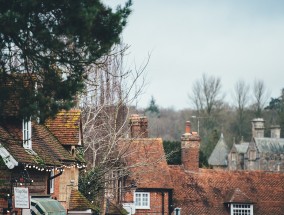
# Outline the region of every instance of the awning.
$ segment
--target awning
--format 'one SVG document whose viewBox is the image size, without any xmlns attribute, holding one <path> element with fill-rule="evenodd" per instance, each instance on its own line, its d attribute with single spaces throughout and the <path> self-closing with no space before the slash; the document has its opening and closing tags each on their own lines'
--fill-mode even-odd
<svg viewBox="0 0 284 215">
<path fill-rule="evenodd" d="M 41 214 L 48 215 L 66 215 L 66 211 L 62 205 L 57 201 L 53 199 L 45 197 L 46 198 L 31 198 L 31 214 L 34 215 L 43 215 Z"/>
</svg>

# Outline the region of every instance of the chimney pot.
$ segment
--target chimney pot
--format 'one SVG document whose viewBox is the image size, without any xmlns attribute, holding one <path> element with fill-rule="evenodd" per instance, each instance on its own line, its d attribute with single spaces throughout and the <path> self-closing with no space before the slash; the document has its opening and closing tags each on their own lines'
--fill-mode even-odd
<svg viewBox="0 0 284 215">
<path fill-rule="evenodd" d="M 190 121 L 186 121 L 186 124 L 185 133 L 191 133 L 191 122 Z"/>
</svg>

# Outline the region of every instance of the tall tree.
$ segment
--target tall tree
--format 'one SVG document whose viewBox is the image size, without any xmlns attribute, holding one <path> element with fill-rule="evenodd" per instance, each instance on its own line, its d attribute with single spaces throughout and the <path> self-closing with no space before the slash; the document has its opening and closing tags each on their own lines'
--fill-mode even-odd
<svg viewBox="0 0 284 215">
<path fill-rule="evenodd" d="M 112 46 L 120 41 L 119 37 L 126 23 L 127 18 L 130 13 L 131 0 L 128 1 L 124 7 L 118 6 L 115 12 L 110 8 L 106 6 L 99 0 L 61 0 L 63 1 L 51 0 L 47 1 L 41 0 L 24 0 L 26 1 L 12 0 L 8 1 L 0 0 L 0 84 L 2 88 L 0 92 L 0 110 L 4 110 L 5 100 L 11 99 L 11 93 L 15 94 L 15 90 L 18 94 L 19 104 L 19 116 L 25 116 L 36 115 L 44 119 L 54 114 L 61 109 L 68 109 L 73 105 L 74 97 L 84 88 L 85 72 L 86 67 L 92 64 L 97 64 L 99 59 L 104 55 L 108 53 Z M 27 88 L 27 84 L 33 87 Z"/>
<path fill-rule="evenodd" d="M 210 76 L 204 73 L 201 78 L 193 83 L 192 90 L 189 96 L 190 99 L 195 106 L 197 113 L 195 117 L 198 124 L 199 130 L 199 134 L 203 140 L 201 144 L 202 155 L 204 155 L 203 160 L 208 158 L 213 150 L 216 143 L 214 138 L 207 138 L 213 134 L 218 133 L 222 128 L 222 122 L 220 121 L 219 114 L 220 110 L 224 107 L 224 96 L 221 91 L 222 86 L 220 77 Z M 207 163 L 202 161 L 203 165 Z"/>
<path fill-rule="evenodd" d="M 268 90 L 267 89 L 263 81 L 261 80 L 256 80 L 254 81 L 253 90 L 253 97 L 254 99 L 253 108 L 255 112 L 255 116 L 258 117 L 262 117 L 262 112 L 268 100 L 269 96 Z"/>
<path fill-rule="evenodd" d="M 147 113 L 151 115 L 159 116 L 160 112 L 158 107 L 156 103 L 156 101 L 153 96 L 152 96 L 148 107 L 145 109 L 145 113 Z"/>
<path fill-rule="evenodd" d="M 237 141 L 240 141 L 243 136 L 244 138 L 245 133 L 247 133 L 246 129 L 244 129 L 245 125 L 245 109 L 248 105 L 249 99 L 249 91 L 250 87 L 242 80 L 238 80 L 240 81 L 237 81 L 234 87 L 234 96 L 233 94 L 234 100 L 234 105 L 236 108 L 237 119 L 236 122 L 237 136 L 238 134 Z"/>
<path fill-rule="evenodd" d="M 281 128 L 281 135 L 283 138 L 284 134 L 284 87 L 281 91 L 281 95 L 279 97 L 275 98 L 271 98 L 271 99 L 268 106 L 264 109 L 270 110 L 273 112 L 272 121 L 273 124 L 279 124 Z"/>
<path fill-rule="evenodd" d="M 192 91 L 189 95 L 189 97 L 192 102 L 195 106 L 199 113 L 204 114 L 208 115 L 206 116 L 211 116 L 211 115 L 213 111 L 221 106 L 223 102 L 224 97 L 221 93 L 221 80 L 219 77 L 209 76 L 207 74 L 203 74 L 201 79 L 194 82 L 192 89 Z"/>
<path fill-rule="evenodd" d="M 119 188 L 113 185 L 120 181 L 128 174 L 127 168 L 132 168 L 122 165 L 123 158 L 132 153 L 128 151 L 128 147 L 134 139 L 129 138 L 129 143 L 122 147 L 120 143 L 122 138 L 126 138 L 129 133 L 128 123 L 129 123 L 130 106 L 135 99 L 139 96 L 140 90 L 136 91 L 138 83 L 143 85 L 143 73 L 146 65 L 139 71 L 127 69 L 123 63 L 123 59 L 128 47 L 123 45 L 115 46 L 111 55 L 106 55 L 105 58 L 101 58 L 101 63 L 95 66 L 89 68 L 88 73 L 87 86 L 80 100 L 80 105 L 83 117 L 84 149 L 84 154 L 88 165 L 87 172 L 80 175 L 79 189 L 85 196 L 91 200 L 95 200 L 104 201 L 104 197 L 109 193 L 119 194 L 113 191 Z M 117 196 L 112 196 L 114 202 Z M 123 185 L 119 184 L 120 188 L 123 189 Z"/>
</svg>

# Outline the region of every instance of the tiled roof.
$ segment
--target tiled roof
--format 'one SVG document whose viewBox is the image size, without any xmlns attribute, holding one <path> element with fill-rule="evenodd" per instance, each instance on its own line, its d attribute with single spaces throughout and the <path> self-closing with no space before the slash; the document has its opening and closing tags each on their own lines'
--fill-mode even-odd
<svg viewBox="0 0 284 215">
<path fill-rule="evenodd" d="M 21 122 L 13 122 L 15 123 L 4 124 L 0 124 L 0 142 L 18 162 L 23 163 L 33 164 L 56 165 L 62 165 L 62 162 L 75 162 L 75 159 L 71 155 L 52 134 L 44 125 L 38 124 L 36 122 L 32 123 L 32 150 L 25 150 L 22 145 L 22 126 Z"/>
<path fill-rule="evenodd" d="M 199 172 L 186 172 L 179 166 L 171 166 L 170 171 L 174 186 L 175 184 L 173 193 L 175 206 L 182 208 L 182 213 L 196 215 L 221 214 L 223 215 L 230 214 L 228 206 L 224 203 L 232 201 L 247 201 L 245 203 L 254 203 L 254 214 L 269 215 L 284 215 L 284 173 L 278 173 L 255 171 L 226 171 L 222 170 L 200 169 Z"/>
<path fill-rule="evenodd" d="M 254 138 L 256 145 L 259 151 L 259 152 L 268 153 L 277 153 L 279 154 L 284 153 L 284 138 Z"/>
<path fill-rule="evenodd" d="M 78 190 L 74 189 L 72 189 L 70 197 L 69 207 L 68 210 L 78 211 L 82 211 L 90 209 L 95 209 L 95 208 Z"/>
<path fill-rule="evenodd" d="M 142 138 L 130 141 L 124 140 L 122 142 L 123 147 L 130 147 L 126 149 L 131 153 L 126 153 L 125 158 L 126 166 L 128 166 L 131 173 L 131 179 L 135 181 L 138 188 L 169 188 L 169 189 L 173 187 L 171 180 L 169 171 L 164 153 L 162 139 L 158 138 Z"/>
<path fill-rule="evenodd" d="M 249 142 L 243 142 L 239 144 L 234 144 L 234 146 L 236 149 L 238 153 L 244 153 L 242 154 L 246 153 L 249 145 Z"/>
<path fill-rule="evenodd" d="M 238 188 L 236 188 L 233 192 L 229 194 L 227 199 L 225 199 L 225 202 L 228 203 L 253 203 L 249 197 L 242 191 Z"/>
<path fill-rule="evenodd" d="M 68 111 L 62 111 L 58 113 L 54 119 L 50 119 L 46 121 L 46 125 L 58 140 L 64 145 L 78 145 L 82 144 L 80 142 L 82 138 L 81 129 L 80 131 L 81 118 L 81 114 L 80 110 L 72 110 Z"/>
<path fill-rule="evenodd" d="M 227 156 L 229 152 L 229 151 L 228 147 L 224 139 L 223 134 L 222 134 L 219 140 L 211 154 L 208 160 L 208 162 L 210 165 L 217 166 L 226 166 L 227 164 Z"/>
</svg>

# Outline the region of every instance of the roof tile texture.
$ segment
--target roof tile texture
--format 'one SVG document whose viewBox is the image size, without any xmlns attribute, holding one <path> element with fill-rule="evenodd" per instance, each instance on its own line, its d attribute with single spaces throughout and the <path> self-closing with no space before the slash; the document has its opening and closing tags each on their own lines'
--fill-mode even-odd
<svg viewBox="0 0 284 215">
<path fill-rule="evenodd" d="M 78 190 L 74 189 L 72 189 L 70 197 L 69 210 L 85 210 L 92 209 L 93 207 L 90 203 Z"/>
<path fill-rule="evenodd" d="M 184 213 L 193 215 L 198 214 L 229 214 L 228 207 L 223 203 L 228 202 L 243 202 L 244 201 L 248 203 L 252 202 L 255 203 L 254 208 L 254 214 L 272 215 L 277 215 L 284 214 L 284 174 L 256 171 L 226 171 L 220 170 L 200 169 L 198 173 L 190 172 L 186 172 L 179 166 L 170 166 L 170 172 L 174 186 L 174 200 L 175 204 L 182 208 Z"/>
<path fill-rule="evenodd" d="M 140 139 L 136 139 L 129 142 L 125 141 L 122 141 L 123 143 L 130 144 L 131 153 L 126 156 L 125 160 L 126 164 L 130 167 L 132 180 L 134 180 L 139 188 L 172 188 L 173 186 L 171 182 L 170 174 L 168 169 L 163 147 L 162 139 L 158 138 L 142 138 Z"/>
<path fill-rule="evenodd" d="M 56 115 L 55 119 L 50 119 L 46 121 L 46 125 L 50 130 L 63 145 L 78 145 L 80 140 L 80 131 L 81 115 L 80 110 L 72 110 L 68 111 L 62 111 Z"/>
<path fill-rule="evenodd" d="M 38 124 L 34 122 L 32 125 L 32 149 L 36 154 L 31 153 L 23 148 L 22 139 L 22 122 L 12 122 L 8 124 L 6 123 L 0 123 L 0 142 L 18 162 L 23 163 L 35 164 L 52 165 L 61 165 L 62 161 L 71 162 L 75 162 L 75 159 L 71 155 L 53 135 L 46 127 L 45 125 Z"/>
</svg>

